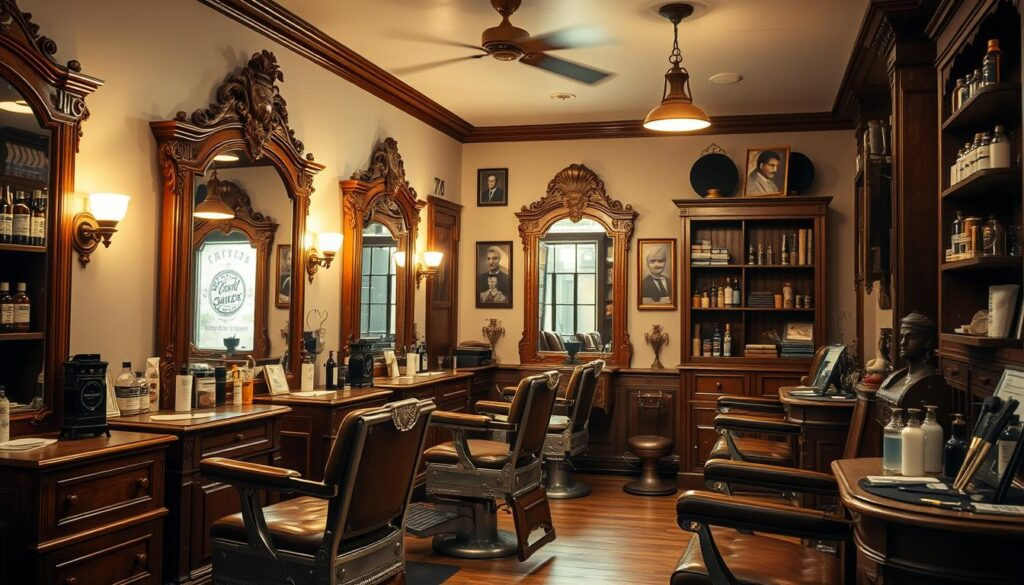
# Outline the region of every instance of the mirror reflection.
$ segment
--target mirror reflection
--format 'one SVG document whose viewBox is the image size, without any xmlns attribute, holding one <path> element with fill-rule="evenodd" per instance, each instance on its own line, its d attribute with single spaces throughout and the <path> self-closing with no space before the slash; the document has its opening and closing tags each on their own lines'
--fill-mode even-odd
<svg viewBox="0 0 1024 585">
<path fill-rule="evenodd" d="M 48 255 L 43 253 L 49 244 L 50 131 L 42 128 L 31 106 L 13 86 L 0 78 L 0 308 L 0 335 L 6 367 L 0 368 L 0 382 L 9 400 L 12 413 L 37 409 L 43 406 L 43 374 L 45 351 L 45 314 L 47 267 Z"/>
<path fill-rule="evenodd" d="M 397 304 L 397 267 L 394 255 L 398 249 L 398 242 L 386 226 L 378 222 L 371 222 L 364 229 L 362 235 L 362 266 L 360 296 L 360 339 L 371 341 L 374 350 L 395 348 Z"/>
<path fill-rule="evenodd" d="M 540 327 L 538 347 L 543 352 L 582 352 L 605 353 L 609 349 L 612 331 L 612 278 L 613 242 L 601 224 L 591 219 L 584 218 L 577 222 L 563 219 L 554 223 L 540 240 L 538 257 L 539 309 Z"/>
<path fill-rule="evenodd" d="M 207 172 L 196 180 L 193 223 L 192 322 L 192 358 L 235 358 L 250 355 L 257 359 L 286 355 L 291 283 L 291 222 L 292 204 L 282 180 L 274 168 L 266 164 L 252 164 L 241 152 L 218 155 Z M 276 218 L 288 218 L 279 225 Z"/>
</svg>

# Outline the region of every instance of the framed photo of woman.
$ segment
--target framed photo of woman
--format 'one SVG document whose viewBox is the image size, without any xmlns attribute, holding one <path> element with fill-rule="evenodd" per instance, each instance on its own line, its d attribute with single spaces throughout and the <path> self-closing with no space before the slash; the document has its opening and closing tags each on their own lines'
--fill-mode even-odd
<svg viewBox="0 0 1024 585">
<path fill-rule="evenodd" d="M 638 310 L 673 310 L 677 309 L 676 278 L 674 271 L 676 264 L 676 239 L 639 239 L 637 250 L 638 279 L 637 286 Z"/>
</svg>

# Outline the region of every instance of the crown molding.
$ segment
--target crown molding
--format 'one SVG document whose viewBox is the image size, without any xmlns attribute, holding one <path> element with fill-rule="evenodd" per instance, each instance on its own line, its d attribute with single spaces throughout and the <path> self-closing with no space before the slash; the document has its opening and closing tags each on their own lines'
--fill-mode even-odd
<svg viewBox="0 0 1024 585">
<path fill-rule="evenodd" d="M 203 4 L 271 39 L 417 119 L 463 143 L 680 136 L 675 133 L 658 133 L 643 130 L 641 120 L 622 120 L 574 123 L 475 127 L 470 123 L 272 0 L 197 0 Z M 852 129 L 850 117 L 836 107 L 832 112 L 761 114 L 712 117 L 710 128 L 685 135 L 710 135 L 744 133 L 799 132 Z"/>
</svg>

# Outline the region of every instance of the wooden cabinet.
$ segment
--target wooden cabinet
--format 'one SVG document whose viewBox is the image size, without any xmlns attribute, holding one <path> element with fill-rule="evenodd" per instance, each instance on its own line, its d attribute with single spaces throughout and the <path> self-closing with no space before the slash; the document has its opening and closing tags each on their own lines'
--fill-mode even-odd
<svg viewBox="0 0 1024 585">
<path fill-rule="evenodd" d="M 0 516 L 3 520 L 0 532 L 0 583 L 62 583 L 66 585 L 123 582 L 157 584 L 161 582 L 162 540 L 167 509 L 164 502 L 165 452 L 175 440 L 174 436 L 112 431 L 111 435 L 75 440 L 62 440 L 50 446 L 29 451 L 0 451 Z"/>
<path fill-rule="evenodd" d="M 163 534 L 164 581 L 175 583 L 200 583 L 210 580 L 212 545 L 209 535 L 210 525 L 219 518 L 240 511 L 240 505 L 235 489 L 228 485 L 207 480 L 199 472 L 199 462 L 206 457 L 227 457 L 267 465 L 280 464 L 282 417 L 291 412 L 291 408 L 275 405 L 255 404 L 242 406 L 223 406 L 202 412 L 212 412 L 214 416 L 182 421 L 152 421 L 151 416 L 156 413 L 111 418 L 108 422 L 112 429 L 158 432 L 174 435 L 179 439 L 169 448 L 167 478 L 165 485 L 170 516 Z"/>
<path fill-rule="evenodd" d="M 371 388 L 350 388 L 315 397 L 299 397 L 291 394 L 281 395 L 264 395 L 255 397 L 254 401 L 259 404 L 268 404 L 289 407 L 292 411 L 281 416 L 280 431 L 281 436 L 280 467 L 297 471 L 305 478 L 317 481 L 322 480 L 325 463 L 338 428 L 348 413 L 356 409 L 383 405 L 390 399 L 392 391 Z"/>
</svg>

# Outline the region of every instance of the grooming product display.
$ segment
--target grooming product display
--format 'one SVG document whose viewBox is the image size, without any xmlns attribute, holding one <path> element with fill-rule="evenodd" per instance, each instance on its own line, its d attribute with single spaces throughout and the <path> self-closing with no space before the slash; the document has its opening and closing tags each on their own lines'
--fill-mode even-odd
<svg viewBox="0 0 1024 585">
<path fill-rule="evenodd" d="M 933 405 L 926 405 L 926 412 L 925 419 L 921 426 L 924 436 L 924 472 L 928 474 L 937 474 L 943 472 L 943 430 L 937 421 L 937 407 Z"/>
<path fill-rule="evenodd" d="M 907 425 L 900 431 L 901 451 L 900 465 L 902 474 L 906 476 L 922 476 L 925 471 L 925 433 L 921 427 L 920 414 L 920 409 L 914 408 L 909 408 Z"/>
<path fill-rule="evenodd" d="M 902 408 L 892 408 L 890 421 L 883 430 L 883 468 L 887 473 L 900 474 L 902 469 L 901 465 L 902 449 L 901 432 L 904 428 L 904 424 L 902 418 Z"/>
<path fill-rule="evenodd" d="M 175 391 L 174 410 L 177 412 L 190 412 L 192 404 L 192 394 L 193 378 L 189 373 L 186 365 L 182 365 L 179 373 L 175 379 Z"/>
</svg>

